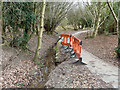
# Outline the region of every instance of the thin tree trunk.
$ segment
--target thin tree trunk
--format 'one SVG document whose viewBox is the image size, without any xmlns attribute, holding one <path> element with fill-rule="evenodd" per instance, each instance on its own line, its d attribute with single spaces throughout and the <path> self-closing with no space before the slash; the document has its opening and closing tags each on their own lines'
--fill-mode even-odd
<svg viewBox="0 0 120 90">
<path fill-rule="evenodd" d="M 119 32 L 119 30 L 118 27 L 119 29 L 118 24 L 119 24 L 118 21 L 117 16 L 116 16 L 114 11 L 112 7 L 111 6 L 107 0 L 107 2 L 108 6 L 111 12 L 114 19 L 116 23 L 117 28 L 116 26 L 117 35 Z"/>
<path fill-rule="evenodd" d="M 3 19 L 1 22 L 2 22 L 2 43 L 5 43 L 6 37 L 5 29 L 5 25 L 3 25 L 4 21 L 3 23 Z"/>
<path fill-rule="evenodd" d="M 118 48 L 119 50 L 118 51 L 120 51 L 120 0 L 119 2 L 119 6 L 118 17 L 119 15 L 118 21 L 119 29 L 118 27 L 119 32 L 118 41 Z M 119 59 L 120 57 L 120 52 L 118 54 Z"/>
<path fill-rule="evenodd" d="M 65 27 L 61 25 L 61 27 L 65 30 L 67 29 Z"/>
<path fill-rule="evenodd" d="M 98 9 L 96 10 L 97 14 L 95 15 L 94 24 L 94 30 L 92 34 L 92 36 L 94 39 L 97 35 L 100 24 L 101 19 L 101 15 L 102 5 L 101 4 L 103 3 L 99 2 L 98 3 L 96 8 Z"/>
<path fill-rule="evenodd" d="M 101 20 L 100 16 L 101 18 L 101 3 L 100 2 L 98 7 L 99 7 L 98 11 L 98 15 L 96 15 L 95 20 L 94 30 L 92 36 L 93 38 L 97 36 L 98 31 L 100 23 L 100 18 Z"/>
<path fill-rule="evenodd" d="M 2 16 L 1 20 L 2 32 L 2 43 L 3 43 L 7 42 L 4 40 L 6 40 L 6 36 L 5 29 L 6 25 L 4 19 L 3 20 L 3 15 L 0 16 Z M 2 11 L 3 7 L 3 0 L 1 3 L 1 14 L 3 13 L 3 9 Z"/>
<path fill-rule="evenodd" d="M 44 26 L 44 16 L 45 12 L 46 4 L 45 0 L 44 0 L 42 10 L 42 14 L 40 22 L 40 25 L 38 25 L 38 42 L 36 52 L 34 58 L 35 61 L 38 59 L 39 53 L 40 48 L 41 50 L 42 41 L 42 37 Z"/>
<path fill-rule="evenodd" d="M 97 15 L 99 16 L 95 19 L 97 19 L 94 26 L 94 31 L 92 36 L 93 38 L 97 36 L 98 31 L 100 22 L 100 15 Z"/>
</svg>

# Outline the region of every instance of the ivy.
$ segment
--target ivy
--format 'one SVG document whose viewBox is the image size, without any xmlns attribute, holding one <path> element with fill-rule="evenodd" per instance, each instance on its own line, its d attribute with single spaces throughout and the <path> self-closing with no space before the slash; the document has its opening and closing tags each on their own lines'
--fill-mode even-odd
<svg viewBox="0 0 120 90">
<path fill-rule="evenodd" d="M 115 50 L 117 54 L 120 55 L 120 47 L 119 45 L 116 49 L 115 47 Z M 120 56 L 117 56 L 119 57 L 120 57 Z"/>
<path fill-rule="evenodd" d="M 3 22 L 4 27 L 8 29 L 9 33 L 10 35 L 10 33 L 13 34 L 13 38 L 12 43 L 14 47 L 14 43 L 16 45 L 15 43 L 17 43 L 17 46 L 19 46 L 21 42 L 22 44 L 23 45 L 22 41 L 23 42 L 27 42 L 25 44 L 27 43 L 29 39 L 27 38 L 30 38 L 30 34 L 31 34 L 36 30 L 32 29 L 31 30 L 31 26 L 36 23 L 36 16 L 34 12 L 34 3 L 30 2 L 5 2 L 3 3 L 2 14 L 3 12 L 2 16 L 3 14 L 2 18 L 4 22 L 4 24 Z"/>
</svg>

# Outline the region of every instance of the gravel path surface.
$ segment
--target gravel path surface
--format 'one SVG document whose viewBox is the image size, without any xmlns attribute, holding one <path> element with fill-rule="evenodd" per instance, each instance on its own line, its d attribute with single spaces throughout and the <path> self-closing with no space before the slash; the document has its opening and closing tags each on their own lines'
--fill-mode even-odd
<svg viewBox="0 0 120 90">
<path fill-rule="evenodd" d="M 97 57 L 83 49 L 82 50 L 83 62 L 87 63 L 86 67 L 88 67 L 88 68 L 92 73 L 97 75 L 100 76 L 101 79 L 106 82 L 112 84 L 114 88 L 118 88 L 118 75 L 119 77 L 118 72 L 118 67 L 110 64 L 111 63 L 107 63 L 103 60 Z M 120 82 L 119 83 L 120 85 Z"/>
</svg>

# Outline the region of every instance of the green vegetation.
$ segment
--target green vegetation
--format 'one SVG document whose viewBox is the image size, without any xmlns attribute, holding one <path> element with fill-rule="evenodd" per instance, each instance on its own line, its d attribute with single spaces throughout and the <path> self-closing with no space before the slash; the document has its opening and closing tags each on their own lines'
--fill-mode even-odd
<svg viewBox="0 0 120 90">
<path fill-rule="evenodd" d="M 120 36 L 119 32 L 117 31 L 119 30 L 118 25 L 118 10 L 119 6 L 117 5 L 120 3 L 116 2 L 85 2 L 83 1 L 82 3 L 76 2 L 77 3 L 69 2 L 46 2 L 46 4 L 44 0 L 44 2 L 6 2 L 0 3 L 0 7 L 2 7 L 2 41 L 3 39 L 2 45 L 7 44 L 10 46 L 15 47 L 22 47 L 23 49 L 27 49 L 28 47 L 28 43 L 31 38 L 36 35 L 38 38 L 38 42 L 36 52 L 34 59 L 35 60 L 37 59 L 39 55 L 39 51 L 41 47 L 42 42 L 42 35 L 43 31 L 47 32 L 49 34 L 53 34 L 55 31 L 57 27 L 61 27 L 62 30 L 68 30 L 68 27 L 72 27 L 75 30 L 80 30 L 86 28 L 92 28 L 93 30 L 93 32 L 87 34 L 87 38 L 91 37 L 95 38 L 96 36 L 100 34 L 111 35 L 111 34 L 118 35 Z M 118 39 L 118 48 L 116 49 L 116 53 L 117 51 L 119 56 L 119 53 L 120 39 L 119 41 Z M 59 28 L 57 31 L 60 30 Z M 32 55 L 31 52 L 30 55 Z M 44 7 L 44 11 L 43 9 Z"/>
<path fill-rule="evenodd" d="M 27 3 L 19 2 L 21 3 L 17 2 L 19 3 L 7 2 L 8 3 L 4 2 L 3 4 L 2 13 L 2 19 L 3 27 L 2 31 L 3 39 L 3 44 L 5 41 L 10 42 L 10 45 L 15 47 L 20 46 L 24 48 L 26 48 L 26 46 L 28 42 L 32 36 L 32 35 L 35 31 L 35 28 L 34 30 L 33 26 L 36 22 L 36 15 L 34 13 L 34 4 L 29 2 Z M 6 40 L 10 39 L 9 40 L 9 41 Z"/>
<path fill-rule="evenodd" d="M 117 53 L 119 58 L 120 58 L 120 3 L 119 1 L 119 5 L 118 18 L 118 28 L 119 32 L 118 41 L 118 46 L 116 50 Z"/>
<path fill-rule="evenodd" d="M 56 57 L 55 55 L 56 59 L 56 63 L 57 62 L 59 53 L 59 48 L 60 42 L 58 42 L 55 49 L 56 53 Z"/>
</svg>

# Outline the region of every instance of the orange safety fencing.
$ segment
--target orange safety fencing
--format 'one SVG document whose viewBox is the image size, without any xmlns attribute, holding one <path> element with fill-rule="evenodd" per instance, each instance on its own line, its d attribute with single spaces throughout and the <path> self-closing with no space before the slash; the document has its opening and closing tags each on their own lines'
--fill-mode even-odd
<svg viewBox="0 0 120 90">
<path fill-rule="evenodd" d="M 61 44 L 64 45 L 71 47 L 71 45 L 75 53 L 79 60 L 81 60 L 81 51 L 82 45 L 82 41 L 75 37 L 71 35 L 67 34 L 61 34 Z"/>
<path fill-rule="evenodd" d="M 67 34 L 61 34 L 61 44 L 64 45 L 69 46 L 70 48 L 71 44 L 71 35 Z"/>
<path fill-rule="evenodd" d="M 81 41 L 77 38 L 73 36 L 72 37 L 72 47 L 75 53 L 79 60 L 81 59 L 81 51 L 82 45 L 81 47 L 82 42 L 81 44 L 82 41 Z"/>
</svg>

